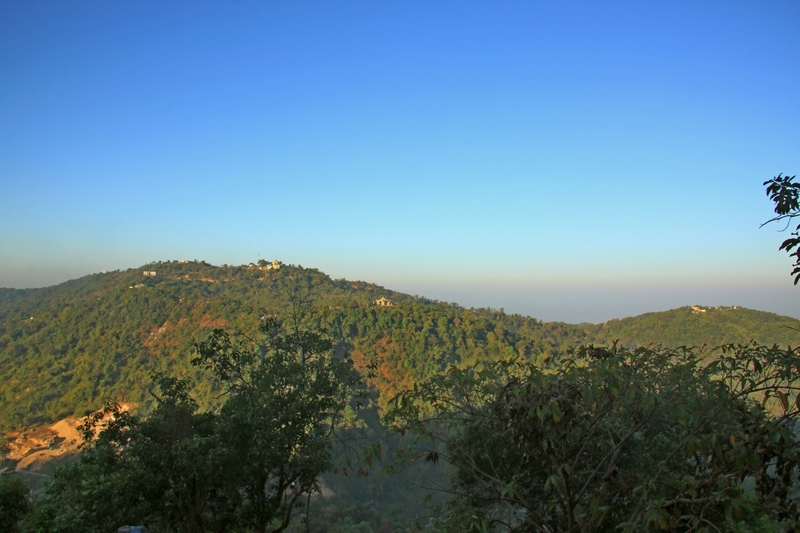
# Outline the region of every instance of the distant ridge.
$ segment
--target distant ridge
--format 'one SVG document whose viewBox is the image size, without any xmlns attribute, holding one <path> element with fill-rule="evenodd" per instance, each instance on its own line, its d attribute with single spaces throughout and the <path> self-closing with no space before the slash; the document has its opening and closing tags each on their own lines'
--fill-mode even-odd
<svg viewBox="0 0 800 533">
<path fill-rule="evenodd" d="M 699 308 L 687 307 L 615 320 L 595 325 L 548 322 L 491 309 L 468 309 L 455 304 L 415 297 L 363 281 L 335 280 L 316 269 L 290 265 L 211 266 L 206 262 L 154 262 L 135 269 L 90 275 L 50 287 L 35 289 L 0 289 L 0 429 L 50 422 L 100 407 L 105 400 L 121 397 L 147 410 L 149 373 L 156 368 L 192 377 L 197 384 L 195 393 L 203 405 L 209 405 L 217 395 L 203 374 L 189 364 L 194 343 L 218 327 L 253 332 L 261 315 L 285 313 L 293 293 L 313 301 L 315 325 L 329 329 L 339 353 L 350 353 L 359 369 L 374 365 L 378 372 L 372 383 L 384 399 L 453 363 L 464 365 L 511 357 L 542 359 L 564 352 L 579 343 L 641 345 L 659 344 L 667 346 L 757 342 L 764 344 L 800 344 L 797 319 L 747 309 Z"/>
<path fill-rule="evenodd" d="M 674 347 L 683 345 L 692 346 L 708 345 L 713 346 L 731 343 L 746 343 L 753 341 L 762 344 L 796 345 L 800 339 L 800 320 L 768 312 L 748 309 L 737 306 L 731 307 L 708 307 L 695 305 L 659 312 L 646 313 L 638 316 L 611 320 L 595 327 L 594 336 L 597 342 L 610 342 L 616 339 L 627 345 L 660 345 Z"/>
</svg>

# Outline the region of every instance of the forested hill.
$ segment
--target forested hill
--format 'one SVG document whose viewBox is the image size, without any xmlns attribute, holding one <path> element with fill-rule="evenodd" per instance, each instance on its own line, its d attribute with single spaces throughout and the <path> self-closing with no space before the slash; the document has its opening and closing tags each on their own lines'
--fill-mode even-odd
<svg viewBox="0 0 800 533">
<path fill-rule="evenodd" d="M 213 328 L 220 327 L 253 333 L 261 316 L 286 312 L 294 294 L 313 302 L 316 323 L 328 329 L 337 342 L 337 350 L 351 353 L 359 369 L 374 364 L 377 371 L 373 382 L 384 398 L 454 362 L 470 363 L 514 356 L 536 359 L 561 352 L 578 343 L 603 343 L 618 339 L 627 344 L 715 344 L 753 339 L 763 343 L 798 344 L 800 333 L 790 328 L 797 320 L 745 309 L 716 310 L 696 313 L 687 308 L 589 326 L 550 323 L 489 309 L 469 309 L 391 291 L 370 283 L 333 279 L 317 270 L 288 265 L 277 268 L 242 266 L 214 266 L 201 262 L 161 262 L 126 271 L 95 274 L 48 288 L 20 290 L 0 289 L 0 429 L 41 423 L 98 408 L 107 399 L 122 397 L 147 409 L 149 374 L 155 368 L 192 376 L 198 385 L 195 394 L 206 405 L 216 396 L 204 374 L 189 364 L 194 341 L 204 339 Z M 378 298 L 391 299 L 393 306 L 375 306 Z"/>
<path fill-rule="evenodd" d="M 737 307 L 716 307 L 688 306 L 667 311 L 648 313 L 634 317 L 612 320 L 590 328 L 591 334 L 596 343 L 609 343 L 616 339 L 626 345 L 660 345 L 674 347 L 683 345 L 690 346 L 716 346 L 728 343 L 747 343 L 752 340 L 765 345 L 779 344 L 796 346 L 800 340 L 800 320 L 771 313 Z"/>
</svg>

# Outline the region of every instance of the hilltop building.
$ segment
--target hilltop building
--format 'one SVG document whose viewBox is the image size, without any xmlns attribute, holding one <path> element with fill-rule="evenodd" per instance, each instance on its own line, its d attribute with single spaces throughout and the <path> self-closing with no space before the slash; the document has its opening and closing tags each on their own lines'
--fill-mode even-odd
<svg viewBox="0 0 800 533">
<path fill-rule="evenodd" d="M 379 298 L 381 299 L 375 300 L 375 305 L 382 307 L 389 307 L 394 306 L 394 302 L 384 297 Z"/>
<path fill-rule="evenodd" d="M 266 270 L 276 270 L 281 268 L 282 264 L 279 260 L 276 259 L 271 262 L 268 262 L 264 260 L 259 260 L 259 269 Z"/>
</svg>

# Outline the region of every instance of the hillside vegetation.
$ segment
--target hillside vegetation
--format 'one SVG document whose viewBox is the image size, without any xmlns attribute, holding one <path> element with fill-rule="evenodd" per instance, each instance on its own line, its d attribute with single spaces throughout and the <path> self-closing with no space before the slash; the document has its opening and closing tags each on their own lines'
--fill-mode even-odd
<svg viewBox="0 0 800 533">
<path fill-rule="evenodd" d="M 129 270 L 92 275 L 47 288 L 22 290 L 0 289 L 0 430 L 49 422 L 98 408 L 110 398 L 122 398 L 147 411 L 153 399 L 147 392 L 152 370 L 166 370 L 197 381 L 196 397 L 201 406 L 209 406 L 218 395 L 199 370 L 189 364 L 195 342 L 205 339 L 215 327 L 252 334 L 263 316 L 285 313 L 294 297 L 313 302 L 313 325 L 327 328 L 339 353 L 351 353 L 358 369 L 375 368 L 373 383 L 382 401 L 414 383 L 434 375 L 452 363 L 465 365 L 517 356 L 535 362 L 583 343 L 607 344 L 618 339 L 624 345 L 708 345 L 755 340 L 763 344 L 797 345 L 800 338 L 795 319 L 747 309 L 705 309 L 700 312 L 689 307 L 594 325 L 552 323 L 490 309 L 470 309 L 395 292 L 370 283 L 333 279 L 318 270 L 283 264 L 279 269 L 249 266 L 213 266 L 203 262 L 160 262 Z M 395 304 L 382 308 L 374 303 L 383 296 Z"/>
<path fill-rule="evenodd" d="M 609 343 L 616 339 L 626 345 L 660 345 L 669 347 L 688 346 L 715 346 L 731 343 L 745 344 L 752 341 L 765 345 L 796 345 L 800 339 L 800 321 L 790 317 L 738 307 L 714 307 L 688 306 L 667 311 L 648 313 L 634 317 L 612 320 L 594 327 L 591 331 L 591 335 L 596 343 Z"/>
</svg>

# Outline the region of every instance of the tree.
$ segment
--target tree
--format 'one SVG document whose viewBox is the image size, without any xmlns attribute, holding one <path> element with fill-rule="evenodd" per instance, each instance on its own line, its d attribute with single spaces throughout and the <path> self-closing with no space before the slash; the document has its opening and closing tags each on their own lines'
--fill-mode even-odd
<svg viewBox="0 0 800 533">
<path fill-rule="evenodd" d="M 546 369 L 520 361 L 499 362 L 482 367 L 454 368 L 396 397 L 387 418 L 399 432 L 413 432 L 419 440 L 406 451 L 406 459 L 430 462 L 445 461 L 453 468 L 449 489 L 453 494 L 440 513 L 440 526 L 447 531 L 593 532 L 670 530 L 675 531 L 755 531 L 772 525 L 792 532 L 798 525 L 797 481 L 800 447 L 793 431 L 799 415 L 796 379 L 800 366 L 796 350 L 749 346 L 726 346 L 713 354 L 693 349 L 619 349 L 583 348 Z"/>
<path fill-rule="evenodd" d="M 212 413 L 197 413 L 195 403 L 188 394 L 189 386 L 187 381 L 156 373 L 152 392 L 157 399 L 157 406 L 146 420 L 133 416 L 118 403 L 111 402 L 103 409 L 89 415 L 82 426 L 85 443 L 79 461 L 63 466 L 54 473 L 27 520 L 26 531 L 58 533 L 72 531 L 102 532 L 114 530 L 124 524 L 147 524 L 153 531 L 196 532 L 222 532 L 235 523 L 237 506 L 241 500 L 229 472 L 234 459 L 218 437 L 220 418 Z"/>
<path fill-rule="evenodd" d="M 233 476 L 240 480 L 243 497 L 240 518 L 249 531 L 282 531 L 288 526 L 300 496 L 318 490 L 318 475 L 331 466 L 329 447 L 331 435 L 349 399 L 349 385 L 354 378 L 348 361 L 331 356 L 332 343 L 322 334 L 302 329 L 295 318 L 287 326 L 273 318 L 264 318 L 259 329 L 265 336 L 265 342 L 257 343 L 245 338 L 233 339 L 223 330 L 215 330 L 206 342 L 197 344 L 198 355 L 192 363 L 207 367 L 227 388 L 228 397 L 220 412 L 222 420 L 221 437 L 238 458 Z"/>
<path fill-rule="evenodd" d="M 794 183 L 795 176 L 784 176 L 780 174 L 774 178 L 763 183 L 767 187 L 766 192 L 769 197 L 775 204 L 774 210 L 777 215 L 760 226 L 776 221 L 787 220 L 787 227 L 795 217 L 800 216 L 800 183 Z M 791 274 L 795 277 L 794 283 L 796 286 L 800 278 L 800 231 L 800 224 L 791 233 L 791 237 L 783 241 L 779 250 L 786 250 L 795 260 Z"/>
<path fill-rule="evenodd" d="M 19 479 L 11 474 L 0 474 L 0 531 L 11 533 L 19 531 L 19 522 L 28 511 L 30 503 L 28 487 Z"/>
<path fill-rule="evenodd" d="M 217 329 L 203 342 L 197 343 L 194 364 L 207 369 L 224 391 L 224 402 L 217 411 L 199 412 L 188 380 L 164 374 L 152 374 L 156 407 L 145 420 L 129 414 L 116 402 L 88 416 L 82 427 L 86 444 L 80 461 L 66 466 L 56 472 L 28 521 L 28 532 L 107 531 L 126 523 L 145 523 L 154 530 L 187 533 L 238 531 L 277 532 L 287 529 L 301 497 L 318 489 L 318 475 L 330 467 L 330 437 L 350 397 L 351 366 L 347 360 L 334 357 L 325 332 L 305 330 L 297 321 L 266 318 L 261 320 L 259 340 Z"/>
</svg>

